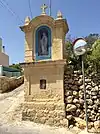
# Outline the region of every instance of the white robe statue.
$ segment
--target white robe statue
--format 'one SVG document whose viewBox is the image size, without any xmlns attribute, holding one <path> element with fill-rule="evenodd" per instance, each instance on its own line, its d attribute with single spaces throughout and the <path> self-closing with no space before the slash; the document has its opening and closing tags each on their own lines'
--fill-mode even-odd
<svg viewBox="0 0 100 134">
<path fill-rule="evenodd" d="M 40 55 L 47 55 L 48 51 L 47 50 L 47 44 L 48 40 L 46 35 L 43 31 L 43 35 L 41 40 L 40 41 L 41 52 Z"/>
</svg>

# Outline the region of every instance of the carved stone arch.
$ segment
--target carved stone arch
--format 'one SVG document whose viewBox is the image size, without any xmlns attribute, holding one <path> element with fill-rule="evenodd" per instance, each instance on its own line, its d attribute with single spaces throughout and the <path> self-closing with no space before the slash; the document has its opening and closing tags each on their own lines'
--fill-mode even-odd
<svg viewBox="0 0 100 134">
<path fill-rule="evenodd" d="M 45 24 L 52 28 L 54 28 L 55 24 L 55 20 L 51 17 L 46 15 L 44 16 L 38 16 L 31 20 L 31 23 L 30 21 L 29 26 L 33 29 L 41 25 L 44 25 Z"/>
<path fill-rule="evenodd" d="M 40 26 L 36 28 L 34 33 L 35 37 L 34 35 L 35 39 L 34 44 L 35 49 L 34 47 L 35 52 L 36 60 L 40 60 L 49 59 L 51 58 L 51 53 L 52 39 L 51 41 L 52 33 L 51 28 L 47 25 L 40 25 Z M 41 41 L 45 41 L 44 40 L 48 41 L 47 42 L 42 44 L 46 44 L 45 48 L 44 45 L 41 44 Z"/>
</svg>

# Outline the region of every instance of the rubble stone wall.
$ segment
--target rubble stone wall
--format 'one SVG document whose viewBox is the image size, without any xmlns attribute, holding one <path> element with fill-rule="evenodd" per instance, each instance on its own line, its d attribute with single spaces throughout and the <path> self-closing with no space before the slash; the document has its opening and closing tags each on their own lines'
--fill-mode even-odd
<svg viewBox="0 0 100 134">
<path fill-rule="evenodd" d="M 59 126 L 68 127 L 68 121 L 65 117 L 65 106 L 62 104 L 56 103 L 52 102 L 54 103 L 48 102 L 50 103 L 43 102 L 39 103 L 35 102 L 25 102 L 23 109 L 22 115 L 22 119 L 24 120 L 28 120 L 32 121 L 36 123 L 46 124 L 52 126 Z"/>
<path fill-rule="evenodd" d="M 64 82 L 65 96 L 66 112 L 66 116 L 69 121 L 73 120 L 78 117 L 79 118 L 85 120 L 85 115 L 84 98 L 84 92 L 83 88 L 82 75 L 80 71 L 74 71 L 74 72 L 67 70 L 65 73 L 64 78 Z M 86 96 L 87 104 L 88 117 L 88 121 L 93 125 L 97 124 L 97 122 L 100 123 L 100 79 L 100 74 L 97 74 L 93 73 L 86 76 L 85 77 Z M 77 122 L 76 120 L 76 124 L 77 126 Z M 100 124 L 99 123 L 99 128 L 100 126 Z"/>
<path fill-rule="evenodd" d="M 0 76 L 0 93 L 7 92 L 5 91 L 10 91 L 16 88 L 22 84 L 23 84 L 24 80 L 24 76 L 21 76 L 17 78 L 15 77 L 9 77 L 11 78 L 4 76 Z"/>
</svg>

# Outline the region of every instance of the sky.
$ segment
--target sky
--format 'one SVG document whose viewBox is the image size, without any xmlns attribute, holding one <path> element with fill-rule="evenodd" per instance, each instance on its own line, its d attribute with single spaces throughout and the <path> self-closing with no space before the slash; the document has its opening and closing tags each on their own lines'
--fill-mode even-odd
<svg viewBox="0 0 100 134">
<path fill-rule="evenodd" d="M 9 56 L 10 64 L 24 62 L 24 33 L 20 30 L 19 26 L 23 26 L 24 24 L 25 17 L 27 16 L 31 17 L 30 11 L 29 8 L 28 0 L 4 0 L 0 0 L 0 37 L 1 37 L 3 41 L 3 45 L 5 45 L 5 48 L 6 52 Z M 66 18 L 69 26 L 69 30 L 68 34 L 71 34 L 72 37 L 81 37 L 89 35 L 91 33 L 96 33 L 100 34 L 100 0 L 52 0 L 52 15 L 55 19 L 56 17 L 56 15 L 59 10 L 62 12 L 64 18 Z M 45 3 L 47 5 L 49 4 L 49 0 L 30 0 L 32 13 L 32 18 L 33 18 L 40 15 L 41 13 L 41 8 L 40 10 L 41 5 Z M 1 1 L 4 3 L 5 1 L 8 5 L 10 9 L 11 8 L 13 12 L 15 12 L 16 15 L 12 15 L 11 11 L 10 13 L 4 6 L 3 7 Z M 47 13 L 48 15 L 48 11 L 47 9 Z M 21 17 L 20 18 L 20 19 L 17 18 Z"/>
</svg>

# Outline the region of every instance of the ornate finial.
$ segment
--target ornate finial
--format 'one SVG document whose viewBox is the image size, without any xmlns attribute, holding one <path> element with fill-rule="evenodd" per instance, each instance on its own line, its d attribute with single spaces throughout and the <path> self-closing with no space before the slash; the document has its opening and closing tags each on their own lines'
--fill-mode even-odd
<svg viewBox="0 0 100 134">
<path fill-rule="evenodd" d="M 41 6 L 42 11 L 42 15 L 45 15 L 46 14 L 45 10 L 49 7 L 44 4 Z"/>
<path fill-rule="evenodd" d="M 63 17 L 61 11 L 58 11 L 57 15 L 57 19 L 62 19 Z"/>
<path fill-rule="evenodd" d="M 25 25 L 28 25 L 30 21 L 30 18 L 27 16 L 25 19 Z"/>
</svg>

